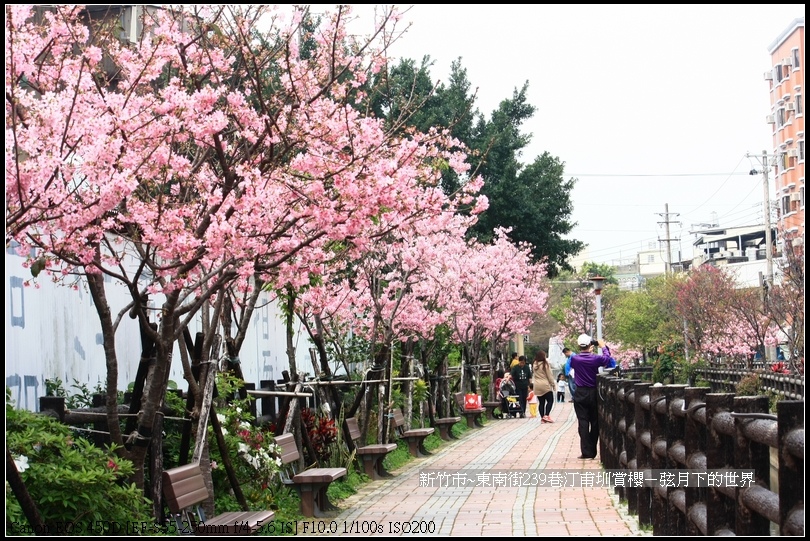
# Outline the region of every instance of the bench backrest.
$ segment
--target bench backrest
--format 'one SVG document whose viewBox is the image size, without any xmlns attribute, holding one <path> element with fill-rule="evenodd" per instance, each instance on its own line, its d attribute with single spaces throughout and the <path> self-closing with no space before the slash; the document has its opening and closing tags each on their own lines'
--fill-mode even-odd
<svg viewBox="0 0 810 541">
<path fill-rule="evenodd" d="M 356 442 L 357 446 L 361 446 L 362 442 L 360 441 L 361 433 L 359 425 L 356 418 L 352 417 L 346 419 L 346 423 L 349 433 L 351 439 Z"/>
<path fill-rule="evenodd" d="M 162 475 L 163 490 L 166 503 L 173 514 L 181 513 L 186 508 L 200 504 L 209 498 L 209 493 L 204 481 L 201 469 L 198 463 L 193 463 L 164 471 Z"/>
<path fill-rule="evenodd" d="M 400 432 L 406 431 L 404 414 L 400 408 L 397 408 L 393 410 L 394 427 Z"/>
<path fill-rule="evenodd" d="M 282 464 L 289 464 L 297 462 L 300 458 L 300 454 L 297 447 L 293 434 L 288 433 L 277 436 L 275 439 L 276 444 L 281 448 L 281 457 Z"/>
</svg>

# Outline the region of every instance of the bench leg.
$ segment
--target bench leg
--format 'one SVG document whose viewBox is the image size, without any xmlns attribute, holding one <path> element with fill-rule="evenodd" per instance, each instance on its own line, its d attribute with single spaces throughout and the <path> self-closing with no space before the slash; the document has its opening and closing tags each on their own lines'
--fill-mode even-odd
<svg viewBox="0 0 810 541">
<path fill-rule="evenodd" d="M 485 425 L 481 422 L 480 415 L 480 414 L 474 416 L 474 424 L 476 427 L 483 428 L 484 426 Z"/>
<path fill-rule="evenodd" d="M 373 456 L 365 455 L 361 455 L 361 461 L 362 459 L 365 474 L 372 479 L 377 480 L 377 473 L 375 470 L 375 459 Z"/>
<path fill-rule="evenodd" d="M 374 455 L 361 455 L 365 474 L 373 480 L 379 480 L 384 478 L 393 477 L 385 469 L 383 463 L 384 456 Z"/>
<path fill-rule="evenodd" d="M 331 511 L 337 509 L 329 500 L 327 494 L 328 484 L 312 483 L 297 486 L 301 501 L 300 509 L 302 516 L 310 518 L 322 518 L 325 516 L 324 511 Z"/>
<path fill-rule="evenodd" d="M 414 458 L 420 458 L 432 455 L 424 447 L 424 438 L 408 438 L 409 451 Z"/>
<path fill-rule="evenodd" d="M 445 424 L 440 424 L 438 428 L 439 428 L 440 438 L 445 441 L 451 441 L 452 437 L 450 433 L 450 426 Z"/>
<path fill-rule="evenodd" d="M 320 512 L 316 512 L 316 505 L 313 491 L 313 487 L 309 485 L 299 486 L 298 492 L 301 500 L 300 507 L 301 514 L 305 517 L 311 518 L 313 517 L 320 516 Z"/>
<path fill-rule="evenodd" d="M 325 484 L 321 485 L 317 493 L 316 501 L 321 512 L 322 511 L 333 511 L 339 509 L 332 504 L 328 498 L 327 491 L 329 484 Z"/>
<path fill-rule="evenodd" d="M 475 415 L 468 414 L 464 414 L 467 421 L 468 428 L 472 429 L 476 428 Z"/>
<path fill-rule="evenodd" d="M 390 478 L 394 476 L 388 472 L 385 468 L 383 462 L 383 457 L 377 461 L 375 466 L 375 470 L 379 478 Z"/>
</svg>

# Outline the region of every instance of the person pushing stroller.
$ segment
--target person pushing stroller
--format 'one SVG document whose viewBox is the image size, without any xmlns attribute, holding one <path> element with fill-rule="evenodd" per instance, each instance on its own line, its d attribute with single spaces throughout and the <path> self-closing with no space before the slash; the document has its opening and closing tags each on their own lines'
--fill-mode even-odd
<svg viewBox="0 0 810 541">
<path fill-rule="evenodd" d="M 514 381 L 510 373 L 507 372 L 502 379 L 500 384 L 499 395 L 501 402 L 501 409 L 505 417 L 515 417 L 520 411 L 519 402 Z"/>
</svg>

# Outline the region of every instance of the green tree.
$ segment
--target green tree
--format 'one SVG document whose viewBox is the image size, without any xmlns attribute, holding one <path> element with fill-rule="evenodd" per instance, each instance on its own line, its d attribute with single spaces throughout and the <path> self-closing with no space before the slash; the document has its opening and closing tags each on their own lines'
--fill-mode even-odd
<svg viewBox="0 0 810 541">
<path fill-rule="evenodd" d="M 481 175 L 485 182 L 482 192 L 489 200 L 490 207 L 481 215 L 472 233 L 483 242 L 491 240 L 495 227 L 511 227 L 510 239 L 532 243 L 534 259 L 548 258 L 550 275 L 554 276 L 562 269 L 572 270 L 566 259 L 584 249 L 583 242 L 564 238 L 576 224 L 570 220 L 574 208 L 569 195 L 577 179 L 564 177 L 564 162 L 546 151 L 527 166 L 523 163 L 523 153 L 532 136 L 522 132 L 523 125 L 537 110 L 527 100 L 528 83 L 515 90 L 511 98 L 503 100 L 488 119 L 474 108 L 475 95 L 471 93 L 472 86 L 459 58 L 453 62 L 448 84 L 433 84 L 428 71 L 434 63 L 426 56 L 419 64 L 409 59 L 403 59 L 394 67 L 376 76 L 370 106 L 377 116 L 385 118 L 390 128 L 404 133 L 413 128 L 426 133 L 431 127 L 447 128 L 453 136 L 468 147 L 473 175 Z M 457 190 L 462 180 L 449 171 L 443 174 L 443 187 L 448 194 Z M 414 110 L 414 114 L 402 115 L 403 110 Z"/>
<path fill-rule="evenodd" d="M 375 77 L 370 106 L 375 115 L 386 120 L 389 128 L 406 134 L 411 128 L 426 134 L 433 127 L 448 129 L 453 136 L 467 145 L 472 139 L 473 128 L 480 114 L 474 108 L 475 96 L 470 94 L 471 84 L 467 77 L 467 71 L 462 67 L 460 58 L 451 63 L 451 71 L 448 84 L 433 84 L 429 70 L 435 63 L 426 55 L 418 66 L 413 59 L 402 59 L 390 70 L 381 72 Z M 453 170 L 445 169 L 442 174 L 442 185 L 445 193 L 452 194 L 459 189 L 461 181 Z"/>
<path fill-rule="evenodd" d="M 579 276 L 586 280 L 594 276 L 600 276 L 606 279 L 604 285 L 618 285 L 618 281 L 615 276 L 615 268 L 607 264 L 592 262 L 584 262 L 581 267 L 579 272 Z"/>
</svg>

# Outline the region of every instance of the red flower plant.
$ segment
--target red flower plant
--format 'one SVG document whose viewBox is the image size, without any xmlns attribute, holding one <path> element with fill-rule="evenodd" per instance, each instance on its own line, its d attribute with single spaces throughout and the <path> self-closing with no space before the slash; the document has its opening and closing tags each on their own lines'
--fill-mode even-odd
<svg viewBox="0 0 810 541">
<path fill-rule="evenodd" d="M 773 363 L 770 367 L 771 371 L 778 374 L 790 374 L 790 371 L 786 363 L 780 361 L 780 362 Z"/>
</svg>

